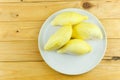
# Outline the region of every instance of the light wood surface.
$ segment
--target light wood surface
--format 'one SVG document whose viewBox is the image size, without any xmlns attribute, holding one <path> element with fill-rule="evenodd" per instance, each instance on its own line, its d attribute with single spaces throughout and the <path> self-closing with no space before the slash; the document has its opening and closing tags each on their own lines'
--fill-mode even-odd
<svg viewBox="0 0 120 80">
<path fill-rule="evenodd" d="M 97 80 L 120 80 L 120 25 L 120 0 L 0 0 L 0 80 L 52 80 Z M 61 74 L 51 69 L 44 61 L 39 53 L 38 48 L 37 38 L 38 38 L 39 31 L 46 18 L 47 18 L 53 13 L 59 10 L 66 8 L 79 8 L 84 9 L 92 13 L 99 18 L 101 22 L 102 22 L 107 33 L 108 43 L 107 50 L 105 55 L 100 64 L 97 65 L 94 69 L 87 73 L 81 75 L 75 76 L 69 76 Z"/>
<path fill-rule="evenodd" d="M 99 18 L 120 18 L 120 5 L 119 7 L 120 0 L 111 0 L 111 2 L 104 2 L 107 0 L 98 0 L 100 1 L 95 0 L 91 0 L 87 2 L 83 1 L 71 1 L 65 2 L 67 1 L 63 2 L 64 1 L 60 2 L 53 2 L 55 1 L 47 2 L 41 2 L 31 3 L 33 2 L 26 3 L 22 2 L 18 3 L 0 3 L 0 21 L 27 21 L 40 20 L 44 20 L 53 13 L 59 10 L 66 8 L 71 8 L 69 7 L 77 8 L 81 8 L 85 9 L 84 8 L 95 15 Z M 112 7 L 114 9 L 111 9 L 111 5 Z M 84 7 L 83 5 L 84 3 Z"/>
<path fill-rule="evenodd" d="M 20 2 L 20 0 L 0 0 L 0 2 Z"/>
<path fill-rule="evenodd" d="M 1 65 L 0 70 L 1 68 L 0 75 L 0 80 L 60 80 L 58 79 L 63 80 L 91 80 L 118 80 L 120 79 L 119 75 L 120 71 L 120 65 L 117 64 L 120 64 L 120 62 L 118 61 L 102 61 L 95 69 L 85 74 L 76 76 L 70 76 L 61 74 L 53 70 L 49 67 L 48 66 L 48 65 L 43 62 L 1 62 L 0 67 Z"/>
</svg>

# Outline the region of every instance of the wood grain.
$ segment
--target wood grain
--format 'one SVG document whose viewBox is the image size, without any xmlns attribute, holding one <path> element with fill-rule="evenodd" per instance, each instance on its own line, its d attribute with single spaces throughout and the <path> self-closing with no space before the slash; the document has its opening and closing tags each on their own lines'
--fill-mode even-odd
<svg viewBox="0 0 120 80">
<path fill-rule="evenodd" d="M 120 21 L 120 19 L 102 19 L 99 21 L 101 21 L 105 28 L 107 35 L 108 38 L 120 38 L 119 35 L 120 37 L 120 33 L 119 29 L 120 31 L 120 26 L 118 25 Z"/>
<path fill-rule="evenodd" d="M 111 2 L 106 2 L 106 0 L 99 1 L 93 0 L 88 1 L 84 0 L 85 1 L 76 1 L 72 2 L 74 1 L 64 2 L 49 2 L 27 3 L 0 3 L 0 21 L 26 21 L 41 20 L 45 20 L 48 16 L 57 11 L 65 8 L 72 8 L 70 7 L 76 8 L 80 8 L 85 9 L 97 16 L 99 18 L 120 18 L 120 5 L 119 7 L 120 1 L 118 0 L 111 0 Z M 111 13 L 111 9 L 112 5 L 114 9 L 113 8 Z"/>
<path fill-rule="evenodd" d="M 0 21 L 29 21 L 33 20 L 31 21 L 36 20 L 45 20 L 48 16 L 57 11 L 66 7 L 66 8 L 72 6 L 76 5 L 77 4 L 79 3 L 75 2 L 71 3 L 67 2 L 42 2 L 42 4 L 40 3 L 15 3 L 11 4 L 11 3 L 6 4 L 8 3 L 2 4 L 4 3 L 0 4 L 1 9 L 0 12 L 0 19 L 3 19 L 1 20 Z M 66 6 L 61 6 L 64 5 Z"/>
<path fill-rule="evenodd" d="M 60 80 L 90 80 L 120 80 L 120 28 L 119 24 L 120 20 L 120 0 L 0 0 L 0 80 Z M 53 70 L 46 64 L 42 58 L 39 53 L 38 46 L 38 42 L 37 40 L 39 31 L 43 23 L 50 15 L 59 10 L 63 9 L 66 8 L 79 8 L 84 9 L 92 13 L 100 19 L 100 20 L 103 24 L 107 33 L 108 41 L 108 45 L 106 53 L 103 59 L 99 65 L 96 68 L 89 72 L 81 75 L 75 76 L 69 76 L 61 74 Z"/>
<path fill-rule="evenodd" d="M 35 61 L 43 59 L 41 58 L 38 50 L 38 48 L 37 41 L 15 41 L 11 42 L 0 42 L 0 58 L 1 56 L 0 61 Z"/>
<path fill-rule="evenodd" d="M 20 2 L 20 0 L 0 0 L 0 2 Z"/>
<path fill-rule="evenodd" d="M 26 22 L 0 22 L 0 31 L 1 29 L 0 34 L 0 41 L 7 41 L 22 40 L 36 40 L 38 39 L 38 35 L 41 27 L 44 22 L 45 21 L 35 21 L 31 22 L 33 21 L 29 22 L 30 21 Z M 119 25 L 120 19 L 101 19 L 100 21 L 102 22 L 104 26 L 107 33 L 107 37 L 110 38 L 120 38 L 120 30 L 119 32 L 120 28 Z"/>
<path fill-rule="evenodd" d="M 101 80 L 119 80 L 120 78 L 119 76 L 120 72 L 120 62 L 118 61 L 102 61 L 97 67 L 88 73 L 76 76 L 70 76 L 61 74 L 53 70 L 47 65 L 43 62 L 10 62 L 2 63 L 1 61 L 0 66 L 0 79 L 3 80 L 24 80 L 22 79 L 27 80 L 48 80 L 46 79 L 53 80 L 77 80 L 81 79 L 86 80 L 95 80 L 95 79 L 99 80 L 103 79 Z"/>
<path fill-rule="evenodd" d="M 31 3 L 36 2 L 59 2 L 66 1 L 64 2 L 69 1 L 82 1 L 80 0 L 23 0 L 23 2 L 33 2 Z"/>
<path fill-rule="evenodd" d="M 0 41 L 6 41 L 21 40 L 37 40 L 38 36 L 41 26 L 43 23 L 43 21 L 38 21 L 36 22 L 0 22 L 0 31 L 1 29 L 0 34 Z"/>
<path fill-rule="evenodd" d="M 9 41 L 5 42 L 0 42 L 0 61 L 39 61 L 43 60 L 39 53 L 37 40 L 27 40 L 25 41 L 17 41 L 7 42 Z M 120 39 L 108 39 L 108 45 L 106 53 L 104 59 L 108 59 L 112 60 L 112 58 L 116 59 L 114 57 L 118 56 L 119 58 L 120 56 L 120 46 L 119 48 L 120 44 Z"/>
</svg>

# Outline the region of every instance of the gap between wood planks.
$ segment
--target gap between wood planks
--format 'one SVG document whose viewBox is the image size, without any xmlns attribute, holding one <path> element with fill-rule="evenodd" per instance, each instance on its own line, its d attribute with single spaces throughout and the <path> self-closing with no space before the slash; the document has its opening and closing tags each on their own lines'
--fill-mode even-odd
<svg viewBox="0 0 120 80">
<path fill-rule="evenodd" d="M 42 20 L 32 20 L 28 21 L 30 20 L 25 20 L 13 21 L 0 21 L 0 23 L 3 22 L 44 22 L 48 19 L 44 19 Z M 111 21 L 116 20 L 120 20 L 120 18 L 98 18 L 100 21 L 105 20 L 113 20 Z"/>
<path fill-rule="evenodd" d="M 104 61 L 120 61 L 120 56 L 111 56 L 113 57 L 109 56 L 103 56 L 107 58 L 105 59 L 101 59 Z M 26 61 L 22 60 L 24 61 L 0 61 L 1 62 L 46 62 L 43 60 L 24 60 Z"/>
</svg>

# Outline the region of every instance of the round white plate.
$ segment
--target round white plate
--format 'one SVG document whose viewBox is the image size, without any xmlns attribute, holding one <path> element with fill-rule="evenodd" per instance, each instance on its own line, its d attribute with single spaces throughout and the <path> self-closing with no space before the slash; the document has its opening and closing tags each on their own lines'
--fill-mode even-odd
<svg viewBox="0 0 120 80">
<path fill-rule="evenodd" d="M 100 22 L 95 16 L 88 12 L 80 9 L 72 8 L 67 8 L 69 9 L 64 9 L 57 12 L 52 15 L 46 20 L 42 26 L 42 27 L 39 34 L 38 40 L 38 44 L 41 55 L 46 63 L 53 69 L 61 73 L 69 75 L 75 75 L 82 74 L 91 70 L 92 69 L 100 62 L 104 55 L 106 48 L 107 41 L 105 31 L 102 24 Z M 57 32 L 55 31 L 61 27 L 55 27 L 50 24 L 51 22 L 55 17 L 57 15 L 63 12 L 67 12 L 65 11 L 72 11 L 80 13 L 81 14 L 86 15 L 90 18 L 85 22 L 90 22 L 95 24 L 98 25 L 98 26 L 101 30 L 103 34 L 103 39 L 101 40 L 91 40 L 87 41 L 92 47 L 93 49 L 91 53 L 79 56 L 67 54 L 60 54 L 55 51 L 44 51 L 44 49 L 43 49 L 45 44 L 48 40 L 51 35 L 55 32 Z"/>
</svg>

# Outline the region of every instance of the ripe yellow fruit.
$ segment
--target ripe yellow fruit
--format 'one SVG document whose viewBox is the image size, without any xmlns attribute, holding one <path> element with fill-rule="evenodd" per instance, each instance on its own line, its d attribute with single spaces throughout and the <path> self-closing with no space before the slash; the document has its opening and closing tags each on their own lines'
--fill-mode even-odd
<svg viewBox="0 0 120 80">
<path fill-rule="evenodd" d="M 51 23 L 51 24 L 55 26 L 58 25 L 74 25 L 79 23 L 84 20 L 88 19 L 88 17 L 80 14 L 76 12 L 64 12 L 60 14 L 55 17 Z"/>
<path fill-rule="evenodd" d="M 81 23 L 74 26 L 73 25 L 73 29 L 72 38 L 85 39 L 83 40 L 92 39 L 102 39 L 103 37 L 102 33 L 99 27 L 94 24 L 86 22 L 81 22 Z"/>
<path fill-rule="evenodd" d="M 65 46 L 58 50 L 58 53 L 70 53 L 79 55 L 82 54 L 89 53 L 92 49 L 90 45 L 86 42 L 80 39 L 71 39 Z"/>
<path fill-rule="evenodd" d="M 54 50 L 58 49 L 68 42 L 70 40 L 72 33 L 72 26 L 70 25 L 66 25 L 68 26 L 64 26 L 62 27 L 50 37 L 45 46 L 44 49 L 48 51 L 50 50 Z"/>
</svg>

